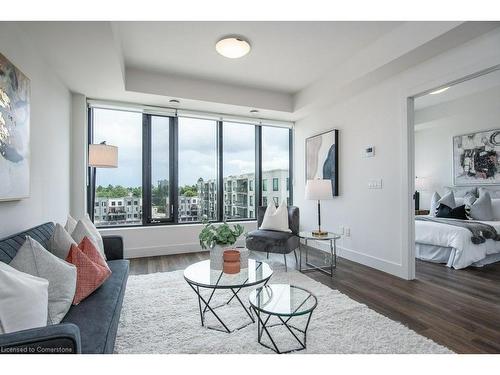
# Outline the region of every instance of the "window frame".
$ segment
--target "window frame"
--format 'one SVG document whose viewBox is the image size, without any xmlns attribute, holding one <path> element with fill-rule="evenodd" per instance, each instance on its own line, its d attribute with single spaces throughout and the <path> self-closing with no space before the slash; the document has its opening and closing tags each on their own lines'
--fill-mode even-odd
<svg viewBox="0 0 500 375">
<path fill-rule="evenodd" d="M 178 213 L 179 204 L 178 171 L 178 136 L 179 116 L 153 114 L 142 112 L 142 224 L 104 225 L 97 227 L 103 229 L 117 229 L 121 228 L 172 225 L 183 225 L 200 224 L 200 221 L 179 222 Z M 151 174 L 152 170 L 151 117 L 169 117 L 169 203 L 170 215 L 168 219 L 151 219 Z M 217 157 L 217 201 L 217 217 L 214 223 L 229 222 L 249 222 L 256 221 L 257 217 L 242 219 L 225 219 L 224 204 L 223 150 L 223 120 L 217 120 L 217 143 L 216 147 Z M 247 125 L 253 125 L 255 129 L 255 173 L 253 189 L 254 195 L 254 213 L 258 212 L 258 207 L 263 205 L 263 201 L 262 158 L 262 127 L 272 125 L 245 123 Z M 289 153 L 288 174 L 289 200 L 291 206 L 293 203 L 293 154 L 293 129 L 289 127 Z M 93 221 L 94 218 L 94 207 L 92 203 L 93 168 L 87 167 L 87 211 Z M 93 109 L 102 107 L 88 105 L 87 111 L 88 129 L 88 144 L 93 144 L 94 124 L 94 118 Z M 130 112 L 138 112 L 131 107 Z M 264 192 L 269 193 L 269 188 Z M 115 109 L 127 111 L 127 109 Z M 226 121 L 233 123 L 235 121 Z"/>
</svg>

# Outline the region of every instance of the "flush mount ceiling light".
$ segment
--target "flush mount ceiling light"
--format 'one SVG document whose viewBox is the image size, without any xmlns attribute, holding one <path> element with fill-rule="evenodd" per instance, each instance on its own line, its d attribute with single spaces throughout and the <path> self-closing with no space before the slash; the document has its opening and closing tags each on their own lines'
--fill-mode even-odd
<svg viewBox="0 0 500 375">
<path fill-rule="evenodd" d="M 229 36 L 223 38 L 217 42 L 215 48 L 218 53 L 223 56 L 229 58 L 233 59 L 240 58 L 244 56 L 250 52 L 251 47 L 248 41 L 241 37 L 237 36 Z"/>
<path fill-rule="evenodd" d="M 253 109 L 249 111 L 250 113 L 255 114 L 259 113 L 259 110 L 255 109 Z"/>
<path fill-rule="evenodd" d="M 169 103 L 174 104 L 179 104 L 180 102 L 180 101 L 176 99 L 173 99 L 169 100 Z"/>
<path fill-rule="evenodd" d="M 428 94 L 433 95 L 434 95 L 442 93 L 448 90 L 451 87 L 445 87 L 431 92 Z"/>
</svg>

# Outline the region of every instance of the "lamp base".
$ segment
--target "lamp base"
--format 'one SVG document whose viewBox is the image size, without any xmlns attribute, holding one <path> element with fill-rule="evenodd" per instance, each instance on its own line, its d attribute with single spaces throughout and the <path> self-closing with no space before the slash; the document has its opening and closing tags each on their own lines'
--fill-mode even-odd
<svg viewBox="0 0 500 375">
<path fill-rule="evenodd" d="M 313 230 L 312 233 L 312 235 L 318 237 L 327 236 L 328 234 L 329 233 L 324 231 L 318 230 Z"/>
</svg>

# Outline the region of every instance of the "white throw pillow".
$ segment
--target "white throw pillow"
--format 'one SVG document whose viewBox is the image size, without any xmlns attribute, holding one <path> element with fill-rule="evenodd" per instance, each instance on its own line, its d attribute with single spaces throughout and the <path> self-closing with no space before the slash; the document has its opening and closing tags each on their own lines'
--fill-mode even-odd
<svg viewBox="0 0 500 375">
<path fill-rule="evenodd" d="M 90 229 L 84 222 L 83 220 L 79 220 L 74 231 L 73 230 L 72 236 L 73 240 L 78 244 L 82 241 L 84 237 L 88 237 L 88 238 L 93 244 L 99 252 L 103 258 L 104 259 L 106 259 L 104 252 L 98 245 L 98 241 Z"/>
<path fill-rule="evenodd" d="M 262 223 L 259 229 L 266 230 L 271 230 L 287 232 L 292 232 L 289 228 L 288 217 L 288 208 L 285 200 L 280 205 L 276 210 L 274 203 L 270 203 L 266 210 Z"/>
<path fill-rule="evenodd" d="M 106 258 L 104 250 L 103 240 L 101 235 L 94 224 L 91 220 L 88 214 L 87 214 L 81 219 L 90 231 L 95 239 L 96 240 L 98 249 L 103 256 L 104 260 Z"/>
<path fill-rule="evenodd" d="M 77 221 L 71 216 L 69 215 L 68 214 L 66 223 L 64 227 L 66 231 L 70 234 L 75 230 L 77 223 Z"/>
<path fill-rule="evenodd" d="M 60 259 L 66 260 L 67 256 L 72 245 L 78 245 L 73 239 L 70 234 L 66 231 L 64 227 L 57 223 L 54 232 L 49 240 L 49 250 Z"/>
<path fill-rule="evenodd" d="M 14 332 L 34 328 L 47 326 L 48 304 L 48 290 L 49 282 L 45 279 L 33 276 L 16 270 L 10 266 L 0 261 L 0 334 Z"/>
<path fill-rule="evenodd" d="M 76 290 L 77 271 L 75 266 L 63 260 L 52 254 L 39 243 L 31 237 L 27 236 L 25 241 L 9 265 L 19 271 L 27 273 L 34 276 L 43 278 L 48 280 L 49 284 L 48 289 L 48 324 L 57 324 L 61 322 L 71 306 Z"/>
</svg>

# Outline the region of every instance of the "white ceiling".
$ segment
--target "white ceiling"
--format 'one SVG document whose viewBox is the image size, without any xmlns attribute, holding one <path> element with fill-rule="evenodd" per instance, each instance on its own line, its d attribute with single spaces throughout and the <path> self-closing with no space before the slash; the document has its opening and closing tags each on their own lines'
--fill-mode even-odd
<svg viewBox="0 0 500 375">
<path fill-rule="evenodd" d="M 313 82 L 326 72 L 349 59 L 357 52 L 403 23 L 401 22 L 113 22 L 118 38 L 120 39 L 126 67 L 138 68 L 159 73 L 166 73 L 195 78 L 291 93 L 295 93 Z M 248 39 L 252 46 L 251 53 L 240 59 L 226 59 L 215 52 L 215 44 L 221 37 L 232 34 L 241 35 Z"/>
</svg>

